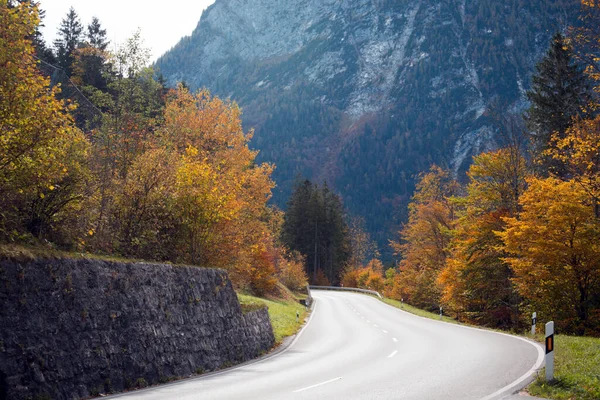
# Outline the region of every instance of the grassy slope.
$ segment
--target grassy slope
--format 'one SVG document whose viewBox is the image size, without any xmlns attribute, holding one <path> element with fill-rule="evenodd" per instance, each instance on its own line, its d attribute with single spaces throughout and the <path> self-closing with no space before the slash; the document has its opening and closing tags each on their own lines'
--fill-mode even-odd
<svg viewBox="0 0 600 400">
<path fill-rule="evenodd" d="M 295 334 L 301 327 L 307 314 L 305 307 L 300 304 L 296 296 L 288 292 L 285 298 L 274 298 L 268 299 L 256 297 L 238 292 L 238 298 L 244 310 L 250 310 L 260 307 L 267 306 L 274 332 L 276 344 L 280 344 L 285 337 Z M 299 317 L 297 322 L 296 315 L 298 311 Z"/>
<path fill-rule="evenodd" d="M 431 319 L 440 320 L 439 314 L 434 313 L 420 309 L 399 301 L 386 298 L 385 297 L 382 301 L 386 303 L 395 307 L 419 316 Z M 444 315 L 442 320 L 445 322 L 454 323 L 458 323 L 457 321 L 450 317 Z"/>
<path fill-rule="evenodd" d="M 538 378 L 528 389 L 530 394 L 551 399 L 562 400 L 572 399 L 583 400 L 600 400 L 600 338 L 567 336 L 563 335 L 555 335 L 555 361 L 554 382 L 548 383 L 545 379 L 545 372 L 540 373 Z"/>
</svg>

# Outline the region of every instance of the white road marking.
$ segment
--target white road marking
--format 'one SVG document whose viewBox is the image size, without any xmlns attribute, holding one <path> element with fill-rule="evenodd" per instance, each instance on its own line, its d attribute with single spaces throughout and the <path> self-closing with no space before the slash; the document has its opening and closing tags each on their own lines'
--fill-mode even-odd
<svg viewBox="0 0 600 400">
<path fill-rule="evenodd" d="M 501 335 L 521 340 L 534 346 L 538 352 L 538 357 L 535 364 L 531 368 L 530 370 L 516 380 L 493 393 L 481 399 L 482 400 L 490 400 L 508 392 L 513 389 L 532 376 L 535 372 L 539 370 L 543 363 L 544 359 L 544 350 L 541 345 L 531 340 L 501 332 L 492 331 L 481 328 L 472 327 L 461 325 L 455 325 L 456 327 Z M 386 303 L 382 303 L 395 310 L 405 313 L 407 312 Z M 426 317 L 417 316 L 413 314 L 414 317 L 418 318 L 427 319 Z M 446 323 L 448 322 L 436 321 L 438 323 Z"/>
<path fill-rule="evenodd" d="M 397 338 L 396 339 L 395 337 L 391 339 L 395 342 L 399 341 L 397 339 Z"/>
<path fill-rule="evenodd" d="M 310 386 L 300 389 L 294 391 L 293 393 L 296 393 L 311 389 L 316 387 L 324 385 L 342 379 L 342 377 L 339 377 L 323 382 Z"/>
<path fill-rule="evenodd" d="M 398 351 L 396 350 L 392 352 L 387 358 L 391 358 L 395 356 L 396 355 Z"/>
<path fill-rule="evenodd" d="M 370 320 L 365 321 L 368 323 L 370 323 Z"/>
<path fill-rule="evenodd" d="M 383 330 L 381 331 L 385 334 L 389 333 L 387 332 L 389 331 Z"/>
<path fill-rule="evenodd" d="M 379 326 L 375 324 L 374 327 L 378 328 Z"/>
</svg>

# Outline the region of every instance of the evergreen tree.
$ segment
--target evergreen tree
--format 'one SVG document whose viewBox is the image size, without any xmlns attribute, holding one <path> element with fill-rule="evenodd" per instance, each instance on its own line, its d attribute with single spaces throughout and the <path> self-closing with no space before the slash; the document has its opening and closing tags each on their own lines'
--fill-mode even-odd
<svg viewBox="0 0 600 400">
<path fill-rule="evenodd" d="M 106 30 L 102 28 L 99 20 L 97 17 L 93 17 L 91 23 L 87 27 L 87 33 L 86 35 L 88 43 L 88 46 L 95 48 L 102 51 L 105 51 L 109 43 L 106 36 Z"/>
<path fill-rule="evenodd" d="M 298 251 L 306 257 L 305 268 L 312 281 L 316 281 L 320 270 L 332 284 L 336 284 L 339 280 L 339 274 L 350 258 L 351 254 L 349 229 L 345 220 L 343 206 L 339 196 L 330 190 L 326 184 L 321 187 L 313 184 L 308 180 L 296 180 L 294 191 L 290 198 L 282 229 L 282 241 L 292 250 Z"/>
<path fill-rule="evenodd" d="M 83 27 L 78 16 L 73 7 L 71 7 L 66 16 L 62 21 L 58 31 L 58 37 L 54 43 L 57 55 L 58 63 L 66 72 L 70 77 L 72 74 L 72 67 L 74 59 L 74 51 L 79 47 L 82 37 Z"/>
<path fill-rule="evenodd" d="M 107 79 L 109 75 L 110 66 L 107 61 L 108 56 L 106 50 L 109 43 L 106 37 L 106 30 L 102 28 L 101 24 L 97 17 L 93 17 L 92 22 L 87 26 L 86 41 L 79 46 L 74 52 L 72 56 L 73 61 L 72 68 L 72 74 L 76 83 L 80 86 L 87 87 L 86 90 L 89 94 L 91 87 L 106 93 L 108 83 Z"/>
<path fill-rule="evenodd" d="M 545 57 L 536 65 L 537 74 L 532 77 L 532 90 L 527 92 L 531 105 L 526 116 L 527 125 L 531 133 L 533 157 L 538 161 L 541 173 L 553 172 L 563 176 L 564 171 L 557 162 L 553 162 L 550 158 L 542 153 L 551 146 L 551 137 L 554 133 L 558 133 L 559 137 L 563 137 L 565 132 L 572 124 L 573 117 L 582 115 L 584 106 L 590 101 L 590 91 L 583 70 L 573 62 L 573 51 L 561 33 L 556 33 L 553 37 L 550 48 Z"/>
</svg>

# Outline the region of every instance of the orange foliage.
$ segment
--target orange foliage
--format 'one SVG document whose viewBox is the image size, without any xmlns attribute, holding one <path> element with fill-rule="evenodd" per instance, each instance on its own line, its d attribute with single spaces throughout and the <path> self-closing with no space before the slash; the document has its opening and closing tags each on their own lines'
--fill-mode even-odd
<svg viewBox="0 0 600 400">
<path fill-rule="evenodd" d="M 386 281 L 383 275 L 383 264 L 377 259 L 372 259 L 365 268 L 353 269 L 350 268 L 344 271 L 341 278 L 341 282 L 344 287 L 349 287 L 366 289 L 381 292 L 384 290 Z"/>
<path fill-rule="evenodd" d="M 322 269 L 318 269 L 317 272 L 316 279 L 312 283 L 313 285 L 324 286 L 330 286 L 331 284 L 327 277 L 323 271 Z"/>
<path fill-rule="evenodd" d="M 304 268 L 305 261 L 303 256 L 297 252 L 288 253 L 281 249 L 281 255 L 277 267 L 279 280 L 289 289 L 293 291 L 300 291 L 308 285 L 308 278 Z"/>
</svg>

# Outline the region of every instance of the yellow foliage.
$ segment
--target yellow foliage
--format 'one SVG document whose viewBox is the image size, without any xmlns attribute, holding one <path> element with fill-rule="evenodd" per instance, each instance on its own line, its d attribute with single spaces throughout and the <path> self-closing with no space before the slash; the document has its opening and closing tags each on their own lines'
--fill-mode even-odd
<svg viewBox="0 0 600 400">
<path fill-rule="evenodd" d="M 42 236 L 43 231 L 50 229 L 57 213 L 63 212 L 79 198 L 73 192 L 80 181 L 89 144 L 83 135 L 75 126 L 69 113 L 73 108 L 55 97 L 59 89 L 50 87 L 50 80 L 38 72 L 34 49 L 30 39 L 39 21 L 37 6 L 25 1 L 8 8 L 7 0 L 0 3 L 0 93 L 0 191 L 2 195 L 0 203 L 2 209 L 21 210 L 25 208 L 35 209 L 27 224 L 34 235 Z M 19 229 L 18 216 L 1 213 L 0 218 L 0 234 L 6 235 L 6 230 L 13 228 Z M 48 192 L 54 192 L 51 197 Z"/>
<path fill-rule="evenodd" d="M 506 258 L 515 274 L 513 280 L 522 296 L 528 300 L 541 317 L 555 320 L 560 328 L 567 332 L 584 333 L 598 327 L 599 321 L 593 321 L 590 317 L 593 313 L 593 298 L 600 291 L 600 222 L 595 215 L 588 193 L 576 182 L 570 181 L 565 182 L 552 178 L 542 180 L 533 178 L 529 180 L 529 188 L 520 199 L 523 210 L 518 218 L 506 218 L 507 226 L 506 230 L 499 233 L 510 256 Z"/>
</svg>

